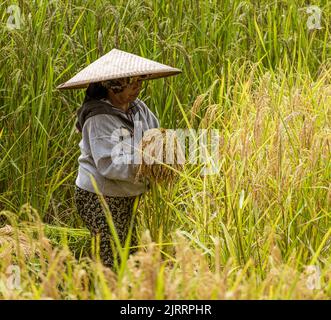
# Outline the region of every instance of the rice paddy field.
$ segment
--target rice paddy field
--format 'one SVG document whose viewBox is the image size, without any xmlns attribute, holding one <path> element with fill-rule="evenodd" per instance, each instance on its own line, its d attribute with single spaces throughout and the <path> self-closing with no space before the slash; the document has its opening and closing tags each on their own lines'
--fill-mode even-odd
<svg viewBox="0 0 331 320">
<path fill-rule="evenodd" d="M 230 0 L 129 1 L 81 0 L 26 1 L 2 0 L 0 6 L 0 299 L 331 299 L 331 133 L 331 3 L 327 1 L 275 0 L 248 1 Z M 56 86 L 72 77 L 77 72 L 114 47 L 181 69 L 181 75 L 145 82 L 140 97 L 159 119 L 162 128 L 217 129 L 221 138 L 218 144 L 220 158 L 217 174 L 200 175 L 201 164 L 186 163 L 171 184 L 157 183 L 144 195 L 136 208 L 139 251 L 134 255 L 128 255 L 128 245 L 118 250 L 122 260 L 113 271 L 102 265 L 89 234 L 76 211 L 73 195 L 78 166 L 80 134 L 75 131 L 76 112 L 84 98 L 84 90 L 57 90 Z"/>
</svg>

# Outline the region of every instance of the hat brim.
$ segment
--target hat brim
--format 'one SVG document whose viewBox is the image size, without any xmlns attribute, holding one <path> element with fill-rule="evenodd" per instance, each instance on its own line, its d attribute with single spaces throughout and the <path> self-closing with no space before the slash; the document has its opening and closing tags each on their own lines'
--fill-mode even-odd
<svg viewBox="0 0 331 320">
<path fill-rule="evenodd" d="M 176 71 L 158 73 L 144 74 L 129 74 L 124 77 L 102 77 L 95 79 L 87 81 L 88 80 L 74 82 L 70 82 L 68 81 L 57 86 L 56 88 L 61 90 L 66 89 L 80 89 L 87 88 L 89 84 L 104 81 L 115 79 L 119 79 L 124 78 L 136 76 L 142 76 L 142 81 L 149 80 L 159 79 L 162 78 L 172 76 L 182 73 L 183 72 L 179 69 L 174 70 Z"/>
</svg>

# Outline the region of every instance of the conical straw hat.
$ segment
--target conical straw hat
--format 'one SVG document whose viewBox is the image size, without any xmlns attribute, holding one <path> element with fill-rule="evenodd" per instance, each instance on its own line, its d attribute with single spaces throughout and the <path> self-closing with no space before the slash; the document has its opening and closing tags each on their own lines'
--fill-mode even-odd
<svg viewBox="0 0 331 320">
<path fill-rule="evenodd" d="M 82 88 L 87 87 L 89 83 L 91 83 L 114 79 L 136 76 L 143 76 L 144 80 L 165 77 L 177 74 L 182 72 L 180 69 L 174 68 L 148 59 L 129 53 L 117 49 L 113 49 L 95 61 L 82 70 L 69 80 L 66 82 L 61 84 L 56 88 L 61 89 Z"/>
</svg>

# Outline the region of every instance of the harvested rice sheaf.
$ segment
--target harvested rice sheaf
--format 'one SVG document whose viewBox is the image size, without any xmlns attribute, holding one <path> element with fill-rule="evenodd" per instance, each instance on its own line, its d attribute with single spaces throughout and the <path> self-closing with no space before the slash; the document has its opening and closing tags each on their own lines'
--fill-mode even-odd
<svg viewBox="0 0 331 320">
<path fill-rule="evenodd" d="M 137 173 L 135 179 L 138 180 L 145 177 L 154 182 L 161 183 L 169 183 L 173 182 L 178 173 L 183 170 L 185 159 L 185 154 L 182 149 L 177 136 L 174 130 L 162 128 L 156 128 L 145 131 L 138 147 L 138 152 L 142 160 L 138 167 Z"/>
<path fill-rule="evenodd" d="M 34 242 L 26 235 L 22 231 L 16 230 L 9 225 L 0 228 L 0 258 L 4 257 L 5 255 L 20 251 L 24 254 L 25 257 L 28 257 L 34 254 L 37 250 Z"/>
</svg>

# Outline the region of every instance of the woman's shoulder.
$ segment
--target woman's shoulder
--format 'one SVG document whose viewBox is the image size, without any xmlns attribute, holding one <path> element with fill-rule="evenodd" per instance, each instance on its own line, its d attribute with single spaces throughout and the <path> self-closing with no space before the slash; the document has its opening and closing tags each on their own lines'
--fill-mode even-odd
<svg viewBox="0 0 331 320">
<path fill-rule="evenodd" d="M 120 124 L 118 120 L 115 115 L 109 114 L 96 114 L 86 120 L 84 127 L 90 138 L 97 138 L 109 136 L 114 129 L 118 129 L 120 126 Z"/>
<path fill-rule="evenodd" d="M 140 105 L 143 110 L 145 118 L 146 118 L 149 123 L 150 127 L 153 128 L 159 127 L 159 121 L 154 113 L 148 107 L 143 101 L 137 98 L 136 100 Z"/>
<path fill-rule="evenodd" d="M 146 115 L 152 111 L 148 108 L 148 107 L 144 101 L 138 98 L 135 101 L 135 102 L 142 110 Z"/>
<path fill-rule="evenodd" d="M 134 101 L 135 104 L 145 109 L 146 107 L 147 109 L 147 106 L 144 101 L 138 98 L 137 97 Z"/>
</svg>

